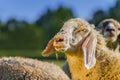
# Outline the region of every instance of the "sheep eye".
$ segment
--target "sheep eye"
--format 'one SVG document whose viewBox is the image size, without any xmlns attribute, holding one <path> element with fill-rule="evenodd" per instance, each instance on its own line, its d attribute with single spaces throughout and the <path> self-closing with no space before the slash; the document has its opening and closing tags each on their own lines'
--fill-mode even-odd
<svg viewBox="0 0 120 80">
<path fill-rule="evenodd" d="M 81 31 L 79 30 L 76 32 L 79 33 Z"/>
<path fill-rule="evenodd" d="M 87 30 L 85 29 L 81 30 L 84 32 L 87 32 Z"/>
<path fill-rule="evenodd" d="M 120 30 L 120 28 L 117 29 Z"/>
</svg>

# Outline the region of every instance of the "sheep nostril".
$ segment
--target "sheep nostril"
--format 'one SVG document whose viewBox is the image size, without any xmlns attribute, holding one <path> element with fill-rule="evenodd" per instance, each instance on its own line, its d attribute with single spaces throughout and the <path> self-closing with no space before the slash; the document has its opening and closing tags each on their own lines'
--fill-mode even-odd
<svg viewBox="0 0 120 80">
<path fill-rule="evenodd" d="M 115 31 L 115 29 L 112 29 L 112 31 Z"/>
<path fill-rule="evenodd" d="M 61 38 L 59 39 L 57 39 L 56 42 L 61 42 L 65 40 Z"/>
<path fill-rule="evenodd" d="M 115 29 L 106 29 L 106 31 L 115 31 Z"/>
</svg>

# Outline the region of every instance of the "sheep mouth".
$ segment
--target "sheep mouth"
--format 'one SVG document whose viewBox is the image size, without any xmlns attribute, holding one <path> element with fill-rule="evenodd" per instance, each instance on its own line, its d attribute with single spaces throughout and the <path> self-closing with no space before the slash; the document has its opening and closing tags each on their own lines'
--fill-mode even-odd
<svg viewBox="0 0 120 80">
<path fill-rule="evenodd" d="M 61 52 L 65 52 L 70 50 L 74 50 L 74 48 L 78 45 L 79 41 L 78 41 L 75 43 L 71 42 L 71 38 L 66 38 L 63 40 L 58 42 L 54 41 L 53 44 L 53 48 L 54 46 L 55 51 Z M 73 44 L 72 45 L 72 43 L 73 43 Z"/>
<path fill-rule="evenodd" d="M 55 50 L 61 52 L 65 52 L 67 50 L 67 46 L 63 43 L 65 42 L 56 42 L 58 43 L 54 42 L 53 45 Z"/>
<path fill-rule="evenodd" d="M 115 37 L 115 33 L 113 32 L 109 32 L 105 34 L 104 33 L 104 37 L 109 38 L 114 38 Z"/>
<path fill-rule="evenodd" d="M 113 38 L 115 35 L 112 33 L 111 32 L 108 36 L 108 37 Z"/>
<path fill-rule="evenodd" d="M 61 52 L 65 52 L 66 51 L 66 47 L 64 46 L 54 46 L 55 50 Z"/>
</svg>

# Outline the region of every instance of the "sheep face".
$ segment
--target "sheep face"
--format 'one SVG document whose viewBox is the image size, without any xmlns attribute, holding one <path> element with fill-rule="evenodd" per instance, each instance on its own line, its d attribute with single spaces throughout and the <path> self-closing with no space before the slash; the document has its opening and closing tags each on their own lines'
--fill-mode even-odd
<svg viewBox="0 0 120 80">
<path fill-rule="evenodd" d="M 94 34 L 93 32 L 92 34 L 92 29 L 89 23 L 81 19 L 75 18 L 76 19 L 71 19 L 64 23 L 63 27 L 61 29 L 53 38 L 54 39 L 51 39 L 46 48 L 42 53 L 43 56 L 49 55 L 51 51 L 53 50 L 57 51 L 61 51 L 67 53 L 72 52 L 73 54 L 76 53 L 77 50 L 80 54 L 82 52 L 79 52 L 78 48 L 83 50 L 84 57 L 84 61 L 85 67 L 89 69 L 90 68 L 96 63 L 95 55 L 96 43 L 97 42 L 95 37 Z M 82 44 L 82 48 L 81 46 Z M 51 48 L 52 50 L 50 50 Z M 52 49 L 53 48 L 55 49 Z"/>
<path fill-rule="evenodd" d="M 116 37 L 116 33 L 117 35 L 115 27 L 113 23 L 109 23 L 105 25 L 105 27 L 104 31 L 103 36 L 106 37 L 106 38 L 109 42 L 109 40 L 115 41 L 117 36 Z"/>
<path fill-rule="evenodd" d="M 120 33 L 120 26 L 118 22 L 112 19 L 107 19 L 103 21 L 98 25 L 98 26 L 100 33 L 105 37 L 106 41 L 109 41 L 114 42 L 118 39 L 117 38 Z"/>
<path fill-rule="evenodd" d="M 82 20 L 83 22 L 85 21 L 77 18 L 75 19 L 71 19 L 64 23 L 63 27 L 61 29 L 49 42 L 47 46 L 43 52 L 41 53 L 45 56 L 49 55 L 52 51 L 60 51 L 65 52 L 70 50 L 74 50 L 75 46 L 85 37 L 88 35 L 91 30 L 90 25 L 89 27 L 87 22 L 86 21 L 86 25 L 81 23 Z"/>
<path fill-rule="evenodd" d="M 73 21 L 69 20 L 71 21 L 67 21 L 63 26 L 59 33 L 54 37 L 54 40 L 53 45 L 56 51 L 61 51 L 66 52 L 64 51 L 74 50 L 75 46 L 85 37 L 87 36 L 90 31 L 90 30 L 89 26 L 87 26 L 83 27 L 83 26 L 78 24 L 77 22 Z"/>
</svg>

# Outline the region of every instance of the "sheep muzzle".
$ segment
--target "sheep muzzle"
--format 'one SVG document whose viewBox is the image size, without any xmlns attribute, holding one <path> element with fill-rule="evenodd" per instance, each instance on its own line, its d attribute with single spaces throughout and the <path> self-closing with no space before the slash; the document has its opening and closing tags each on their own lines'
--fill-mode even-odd
<svg viewBox="0 0 120 80">
<path fill-rule="evenodd" d="M 64 36 L 59 34 L 60 35 L 56 35 L 54 39 L 53 45 L 56 51 L 65 51 L 65 49 L 66 51 L 65 40 Z"/>
</svg>

